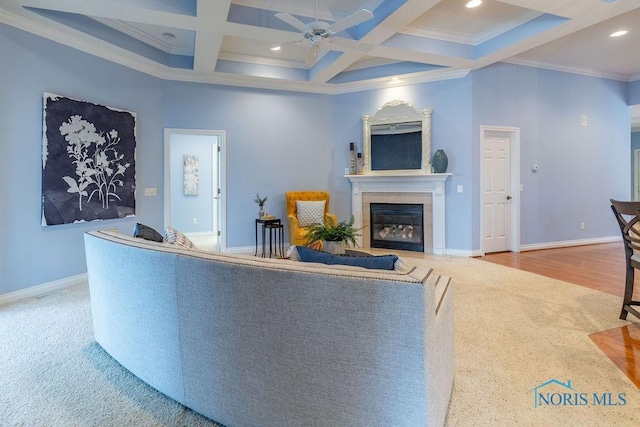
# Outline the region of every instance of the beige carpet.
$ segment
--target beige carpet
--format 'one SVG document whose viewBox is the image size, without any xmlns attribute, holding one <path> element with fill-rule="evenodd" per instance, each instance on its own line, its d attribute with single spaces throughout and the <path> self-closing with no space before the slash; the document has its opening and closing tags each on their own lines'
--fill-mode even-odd
<svg viewBox="0 0 640 427">
<path fill-rule="evenodd" d="M 640 425 L 640 392 L 587 336 L 591 333 L 627 324 L 617 319 L 620 298 L 578 286 L 474 259 L 428 256 L 414 261 L 431 265 L 441 274 L 453 277 L 455 290 L 456 378 L 447 422 L 447 426 L 579 426 Z M 202 426 L 215 424 L 165 397 L 135 378 L 111 359 L 93 342 L 88 292 L 85 287 L 77 287 L 0 308 L 0 426 Z M 600 395 L 609 391 L 616 399 L 619 393 L 625 393 L 626 405 L 620 406 L 545 406 L 534 408 L 534 395 L 530 390 L 551 379 L 566 383 L 569 379 L 575 392 Z M 553 384 L 546 389 L 550 392 L 564 392 Z"/>
</svg>

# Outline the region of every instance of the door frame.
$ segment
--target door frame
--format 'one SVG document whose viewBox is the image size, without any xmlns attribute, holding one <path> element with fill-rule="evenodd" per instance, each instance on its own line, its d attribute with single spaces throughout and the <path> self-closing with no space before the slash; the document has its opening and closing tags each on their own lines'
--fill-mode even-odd
<svg viewBox="0 0 640 427">
<path fill-rule="evenodd" d="M 171 201 L 170 148 L 170 139 L 173 134 L 207 136 L 219 137 L 219 150 L 217 155 L 218 177 L 218 187 L 219 191 L 218 196 L 217 211 L 218 227 L 218 251 L 223 252 L 227 250 L 226 239 L 227 234 L 226 219 L 226 131 L 218 130 L 184 129 L 176 128 L 164 128 L 164 218 L 165 226 L 169 224 L 171 212 Z"/>
<path fill-rule="evenodd" d="M 480 221 L 480 248 L 481 256 L 485 256 L 484 247 L 484 238 L 483 233 L 485 220 L 483 211 L 484 201 L 484 190 L 485 176 L 483 155 L 485 144 L 485 136 L 489 133 L 502 133 L 509 137 L 510 175 L 510 194 L 511 196 L 509 250 L 512 252 L 520 252 L 520 208 L 521 210 L 520 194 L 522 190 L 520 183 L 520 127 L 493 126 L 483 125 L 480 128 L 480 153 L 479 157 L 480 167 L 480 185 L 479 189 L 480 201 L 479 217 Z"/>
</svg>

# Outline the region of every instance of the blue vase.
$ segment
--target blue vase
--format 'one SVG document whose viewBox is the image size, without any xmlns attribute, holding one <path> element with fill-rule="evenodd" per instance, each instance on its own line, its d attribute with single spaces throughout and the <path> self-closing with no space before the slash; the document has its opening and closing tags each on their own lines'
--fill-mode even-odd
<svg viewBox="0 0 640 427">
<path fill-rule="evenodd" d="M 432 161 L 432 165 L 434 173 L 445 173 L 447 169 L 448 165 L 448 158 L 446 154 L 443 150 L 439 149 L 434 155 Z"/>
</svg>

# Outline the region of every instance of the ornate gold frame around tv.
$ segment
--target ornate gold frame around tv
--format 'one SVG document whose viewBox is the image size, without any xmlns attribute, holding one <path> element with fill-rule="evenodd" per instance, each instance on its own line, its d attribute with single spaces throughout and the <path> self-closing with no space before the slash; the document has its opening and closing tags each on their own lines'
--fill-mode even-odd
<svg viewBox="0 0 640 427">
<path fill-rule="evenodd" d="M 408 103 L 400 100 L 396 100 L 385 103 L 374 115 L 363 115 L 363 133 L 364 137 L 363 144 L 364 168 L 364 174 L 387 174 L 396 172 L 409 173 L 413 172 L 418 174 L 431 173 L 431 117 L 432 109 L 428 109 L 418 110 Z M 421 163 L 419 169 L 381 170 L 372 170 L 371 165 L 371 144 L 372 126 L 407 124 L 417 122 L 421 123 L 421 137 L 422 141 L 421 152 Z"/>
</svg>

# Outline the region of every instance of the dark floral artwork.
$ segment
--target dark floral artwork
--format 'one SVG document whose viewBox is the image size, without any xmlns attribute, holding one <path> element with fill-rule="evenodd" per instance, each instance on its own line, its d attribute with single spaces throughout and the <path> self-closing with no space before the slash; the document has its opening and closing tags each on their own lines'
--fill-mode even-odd
<svg viewBox="0 0 640 427">
<path fill-rule="evenodd" d="M 45 92 L 43 99 L 43 164 L 42 187 L 42 225 L 52 225 L 135 216 L 135 177 L 136 115 L 133 113 Z"/>
</svg>

